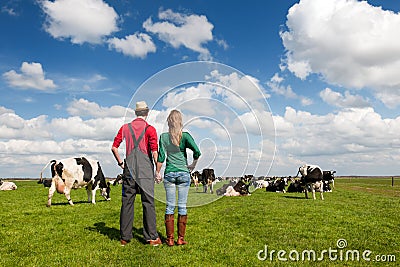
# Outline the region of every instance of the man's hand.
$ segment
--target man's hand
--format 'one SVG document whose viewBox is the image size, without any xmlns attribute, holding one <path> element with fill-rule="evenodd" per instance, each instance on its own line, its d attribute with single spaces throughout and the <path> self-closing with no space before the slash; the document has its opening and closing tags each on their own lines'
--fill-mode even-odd
<svg viewBox="0 0 400 267">
<path fill-rule="evenodd" d="M 158 184 L 162 182 L 162 177 L 160 173 L 158 172 L 156 172 L 155 175 L 155 182 Z"/>
</svg>

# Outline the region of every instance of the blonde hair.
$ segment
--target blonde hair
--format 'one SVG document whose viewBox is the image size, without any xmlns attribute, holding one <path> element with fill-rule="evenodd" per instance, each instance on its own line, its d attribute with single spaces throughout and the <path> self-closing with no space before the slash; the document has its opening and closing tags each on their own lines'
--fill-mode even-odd
<svg viewBox="0 0 400 267">
<path fill-rule="evenodd" d="M 172 110 L 169 115 L 167 119 L 171 141 L 174 145 L 179 146 L 182 136 L 182 127 L 183 129 L 182 120 L 182 115 L 180 111 L 176 110 Z"/>
</svg>

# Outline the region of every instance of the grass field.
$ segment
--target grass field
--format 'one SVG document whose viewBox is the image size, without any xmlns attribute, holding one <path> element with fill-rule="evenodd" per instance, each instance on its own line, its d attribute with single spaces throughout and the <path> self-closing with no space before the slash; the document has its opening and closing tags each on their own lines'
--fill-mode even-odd
<svg viewBox="0 0 400 267">
<path fill-rule="evenodd" d="M 48 189 L 32 181 L 16 181 L 18 191 L 0 191 L 0 266 L 271 266 L 322 266 L 397 266 L 395 260 L 400 261 L 400 222 L 399 218 L 400 198 L 400 178 L 392 188 L 390 178 L 363 178 L 345 177 L 336 179 L 334 192 L 325 193 L 325 201 L 305 199 L 303 194 L 293 193 L 272 193 L 258 189 L 249 197 L 218 197 L 196 192 L 191 187 L 189 203 L 193 203 L 188 214 L 187 237 L 188 245 L 169 247 L 165 245 L 153 248 L 142 243 L 142 214 L 140 196 L 136 201 L 135 207 L 134 240 L 124 248 L 119 245 L 119 215 L 121 186 L 113 187 L 111 202 L 103 201 L 98 195 L 96 205 L 86 203 L 86 192 L 82 189 L 71 192 L 75 206 L 69 206 L 64 196 L 58 194 L 53 197 L 53 207 L 46 207 Z M 165 204 L 159 201 L 156 205 L 158 230 L 162 238 L 166 237 L 163 220 Z M 156 185 L 157 200 L 163 197 L 163 185 Z M 364 252 L 370 260 L 366 261 L 361 257 Z M 210 203 L 199 207 L 198 203 Z M 317 256 L 313 260 L 313 250 Z M 355 257 L 359 252 L 359 260 Z"/>
</svg>

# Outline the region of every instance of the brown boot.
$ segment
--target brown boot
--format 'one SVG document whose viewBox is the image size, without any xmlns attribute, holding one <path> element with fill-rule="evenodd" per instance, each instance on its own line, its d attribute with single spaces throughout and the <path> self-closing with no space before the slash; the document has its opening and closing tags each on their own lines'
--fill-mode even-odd
<svg viewBox="0 0 400 267">
<path fill-rule="evenodd" d="M 187 219 L 187 215 L 179 215 L 178 213 L 178 224 L 177 222 L 178 230 L 178 236 L 177 245 L 186 245 L 188 242 L 184 240 L 185 233 L 186 229 Z"/>
<path fill-rule="evenodd" d="M 169 246 L 174 246 L 174 214 L 165 214 L 165 218 L 166 236 L 166 244 Z"/>
</svg>

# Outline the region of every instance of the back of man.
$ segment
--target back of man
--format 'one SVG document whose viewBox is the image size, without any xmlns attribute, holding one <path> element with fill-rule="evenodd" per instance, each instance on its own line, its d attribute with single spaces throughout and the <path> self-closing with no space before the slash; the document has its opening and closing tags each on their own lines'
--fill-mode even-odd
<svg viewBox="0 0 400 267">
<path fill-rule="evenodd" d="M 157 151 L 158 149 L 157 134 L 155 128 L 149 125 L 146 121 L 149 109 L 144 101 L 137 102 L 135 111 L 137 118 L 131 122 L 123 125 L 119 130 L 112 147 L 112 151 L 119 165 L 123 170 L 122 199 L 122 203 L 120 217 L 120 223 L 121 245 L 126 245 L 133 238 L 134 204 L 135 197 L 138 192 L 141 196 L 143 210 L 143 234 L 146 241 L 151 245 L 157 245 L 161 244 L 156 228 L 156 217 L 154 201 L 154 163 L 158 155 Z M 123 140 L 125 140 L 126 146 L 126 160 L 122 161 L 118 151 L 118 148 Z"/>
</svg>

